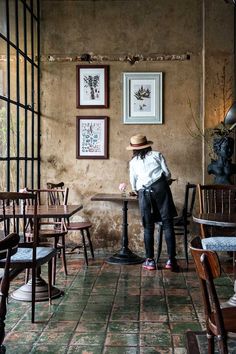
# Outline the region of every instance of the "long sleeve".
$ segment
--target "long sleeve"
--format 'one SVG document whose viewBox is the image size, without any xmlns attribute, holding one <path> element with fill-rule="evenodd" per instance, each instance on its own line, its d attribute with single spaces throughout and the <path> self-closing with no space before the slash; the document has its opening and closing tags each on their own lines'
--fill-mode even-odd
<svg viewBox="0 0 236 354">
<path fill-rule="evenodd" d="M 136 191 L 137 189 L 136 190 L 136 185 L 137 177 L 133 168 L 131 164 L 129 164 L 129 170 L 130 178 L 130 182 L 132 190 L 132 191 Z"/>
<path fill-rule="evenodd" d="M 171 178 L 171 173 L 167 166 L 166 161 L 163 155 L 160 153 L 159 159 L 160 157 L 161 167 L 163 172 L 168 180 Z"/>
</svg>

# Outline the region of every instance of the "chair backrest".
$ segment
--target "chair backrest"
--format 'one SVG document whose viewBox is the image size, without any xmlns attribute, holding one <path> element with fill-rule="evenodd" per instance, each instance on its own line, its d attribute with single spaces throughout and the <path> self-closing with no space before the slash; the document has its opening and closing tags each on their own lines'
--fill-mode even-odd
<svg viewBox="0 0 236 354">
<path fill-rule="evenodd" d="M 20 233 L 24 236 L 21 240 L 21 244 L 27 242 L 27 233 L 32 231 L 28 229 L 30 229 L 31 223 L 29 222 L 29 218 L 37 226 L 37 196 L 35 193 L 5 192 L 0 192 L 0 218 L 3 224 L 2 229 L 3 233 L 5 237 L 12 232 L 15 233 Z M 37 230 L 36 226 L 32 232 L 32 242 L 33 246 L 37 246 Z"/>
<path fill-rule="evenodd" d="M 219 300 L 214 283 L 214 279 L 220 277 L 221 273 L 221 268 L 220 264 L 219 259 L 216 252 L 208 250 L 203 250 L 201 246 L 201 242 L 200 237 L 196 237 L 191 241 L 190 246 L 190 250 L 194 261 L 197 274 L 199 278 L 203 299 L 206 322 L 206 326 L 216 335 L 225 335 L 225 331 L 222 313 Z M 214 318 L 214 323 L 212 322 L 212 318 Z"/>
<path fill-rule="evenodd" d="M 185 212 L 186 216 L 187 217 L 191 217 L 193 212 L 194 202 L 195 204 L 196 190 L 196 184 L 187 183 L 185 187 L 185 196 L 183 210 L 183 215 Z"/>
<path fill-rule="evenodd" d="M 27 189 L 27 191 L 32 192 L 37 194 L 37 197 L 38 205 L 67 205 L 69 189 L 67 188 L 48 188 L 44 189 Z"/>
<path fill-rule="evenodd" d="M 210 213 L 231 214 L 236 212 L 236 185 L 226 185 L 210 184 L 204 185 L 198 184 L 197 188 L 198 192 L 199 202 L 199 212 L 207 214 Z M 231 235 L 235 230 L 223 228 L 225 229 L 214 227 L 207 227 L 201 224 L 201 236 L 205 237 L 210 234 L 215 236 L 218 235 Z"/>
<path fill-rule="evenodd" d="M 230 214 L 236 211 L 236 185 L 221 185 L 213 184 L 203 185 L 199 184 L 197 187 L 198 189 L 199 201 L 200 213 L 219 213 Z"/>
</svg>

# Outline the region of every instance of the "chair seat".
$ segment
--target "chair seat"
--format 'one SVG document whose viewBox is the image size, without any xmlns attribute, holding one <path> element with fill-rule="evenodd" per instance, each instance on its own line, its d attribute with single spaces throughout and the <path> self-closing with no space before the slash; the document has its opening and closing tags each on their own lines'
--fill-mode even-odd
<svg viewBox="0 0 236 354">
<path fill-rule="evenodd" d="M 43 229 L 39 231 L 39 237 L 48 237 L 63 236 L 67 234 L 67 231 L 63 231 L 55 229 L 47 229 L 43 230 Z"/>
<path fill-rule="evenodd" d="M 11 257 L 11 267 L 13 263 L 18 265 L 23 264 L 28 264 L 32 265 L 32 252 L 33 252 L 32 248 L 18 248 L 17 252 Z M 55 249 L 51 247 L 37 247 L 36 252 L 36 262 L 40 265 L 46 262 L 52 258 L 52 256 L 56 255 L 56 249 Z M 0 260 L 0 266 L 5 264 L 6 260 L 2 259 L 4 260 Z"/>
<path fill-rule="evenodd" d="M 67 230 L 79 230 L 88 228 L 92 227 L 92 224 L 89 222 L 73 222 L 66 225 Z"/>
<path fill-rule="evenodd" d="M 201 241 L 203 249 L 207 250 L 222 251 L 236 251 L 236 237 L 230 237 L 224 236 L 226 237 L 215 236 L 217 237 L 213 237 L 203 238 Z"/>
</svg>

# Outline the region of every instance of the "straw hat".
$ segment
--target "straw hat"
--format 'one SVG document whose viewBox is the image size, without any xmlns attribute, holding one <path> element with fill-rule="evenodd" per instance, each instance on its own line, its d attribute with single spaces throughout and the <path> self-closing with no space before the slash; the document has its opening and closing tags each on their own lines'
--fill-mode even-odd
<svg viewBox="0 0 236 354">
<path fill-rule="evenodd" d="M 128 150 L 138 150 L 146 148 L 152 145 L 154 143 L 151 141 L 147 141 L 147 137 L 141 134 L 137 134 L 137 135 L 132 136 L 130 140 L 130 145 L 127 147 L 125 148 Z"/>
</svg>

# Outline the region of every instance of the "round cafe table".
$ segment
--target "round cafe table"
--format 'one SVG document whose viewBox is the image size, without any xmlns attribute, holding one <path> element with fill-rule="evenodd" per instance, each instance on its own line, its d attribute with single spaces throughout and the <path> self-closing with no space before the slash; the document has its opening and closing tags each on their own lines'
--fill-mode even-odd
<svg viewBox="0 0 236 354">
<path fill-rule="evenodd" d="M 136 195 L 135 197 L 127 195 L 124 195 L 116 193 L 100 193 L 95 195 L 90 199 L 93 201 L 104 201 L 117 202 L 121 202 L 122 208 L 122 223 L 121 244 L 121 248 L 113 255 L 108 258 L 105 262 L 112 264 L 139 264 L 144 262 L 144 258 L 137 255 L 130 250 L 128 246 L 129 242 L 128 235 L 128 202 L 138 202 Z"/>
</svg>

